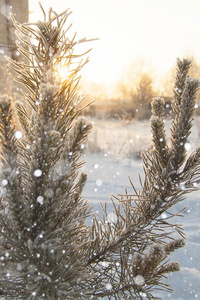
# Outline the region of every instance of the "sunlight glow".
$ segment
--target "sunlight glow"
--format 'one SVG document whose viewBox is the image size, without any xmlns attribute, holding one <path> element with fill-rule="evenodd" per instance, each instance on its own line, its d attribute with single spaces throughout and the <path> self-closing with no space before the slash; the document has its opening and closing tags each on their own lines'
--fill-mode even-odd
<svg viewBox="0 0 200 300">
<path fill-rule="evenodd" d="M 53 0 L 40 0 L 41 3 L 46 11 L 51 5 L 58 13 L 68 8 L 72 11 L 68 24 L 73 23 L 72 31 L 77 33 L 76 39 L 78 40 L 84 37 L 91 39 L 97 38 L 100 40 L 89 43 L 89 48 L 93 48 L 89 55 L 90 63 L 85 66 L 82 73 L 87 79 L 99 84 L 101 83 L 108 87 L 110 87 L 118 82 L 122 75 L 122 72 L 134 61 L 139 57 L 143 57 L 148 62 L 154 66 L 154 76 L 158 78 L 168 73 L 170 69 L 174 67 L 177 57 L 181 58 L 193 55 L 200 62 L 200 43 L 199 34 L 200 20 L 199 16 L 200 4 L 199 0 L 150 0 L 127 0 L 123 1 L 117 0 L 103 0 L 99 1 L 87 0 L 68 0 L 67 2 L 62 0 L 57 0 L 56 5 Z M 42 18 L 42 14 L 37 1 L 33 0 L 29 0 L 30 16 L 30 21 L 35 21 Z M 61 68 L 60 73 L 61 78 L 65 78 L 67 75 L 65 68 Z"/>
<path fill-rule="evenodd" d="M 67 66 L 63 65 L 63 67 L 62 65 L 58 71 L 58 75 L 62 82 L 63 81 L 67 79 L 69 77 L 70 73 Z"/>
</svg>

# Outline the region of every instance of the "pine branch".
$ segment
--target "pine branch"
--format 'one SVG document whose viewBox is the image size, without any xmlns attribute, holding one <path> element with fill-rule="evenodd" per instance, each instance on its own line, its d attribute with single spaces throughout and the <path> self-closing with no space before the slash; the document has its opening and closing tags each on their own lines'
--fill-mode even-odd
<svg viewBox="0 0 200 300">
<path fill-rule="evenodd" d="M 166 139 L 166 136 L 164 122 L 164 100 L 160 98 L 154 98 L 154 99 L 151 104 L 152 110 L 152 116 L 150 120 L 153 137 L 153 141 L 157 155 L 160 161 L 159 162 L 161 166 L 161 168 L 165 167 L 168 163 L 169 155 L 169 151 Z"/>
<path fill-rule="evenodd" d="M 14 299 L 27 298 L 59 300 L 79 298 L 86 299 L 91 287 L 89 283 L 91 276 L 91 269 L 85 267 L 86 263 L 88 239 L 88 227 L 84 224 L 89 212 L 87 202 L 82 199 L 81 194 L 86 179 L 84 174 L 78 179 L 78 170 L 81 165 L 79 161 L 81 145 L 92 127 L 82 119 L 73 124 L 79 110 L 76 106 L 76 90 L 78 78 L 78 74 L 85 62 L 79 63 L 69 70 L 69 80 L 62 81 L 58 75 L 58 69 L 63 59 L 65 63 L 71 65 L 74 59 L 82 57 L 82 55 L 73 55 L 73 48 L 77 42 L 67 40 L 63 34 L 62 28 L 68 17 L 68 12 L 58 15 L 49 10 L 48 20 L 33 25 L 29 24 L 20 25 L 14 21 L 20 41 L 18 45 L 21 52 L 28 59 L 29 64 L 10 61 L 10 67 L 16 72 L 17 80 L 23 84 L 29 92 L 24 94 L 24 101 L 29 103 L 34 110 L 30 118 L 22 104 L 16 103 L 19 119 L 24 135 L 20 145 L 14 138 L 14 128 L 11 110 L 2 113 L 2 134 L 3 140 L 2 157 L 8 157 L 9 163 L 15 165 L 20 162 L 21 170 L 20 175 L 15 177 L 16 184 L 11 186 L 12 194 L 7 192 L 5 202 L 9 203 L 10 216 L 14 215 L 16 220 L 11 219 L 10 225 L 6 222 L 5 217 L 1 215 L 1 223 L 4 229 L 1 236 L 11 243 L 11 249 L 5 253 L 5 260 L 8 254 L 10 258 L 4 265 L 1 272 L 3 295 L 7 298 Z M 11 271 L 11 278 L 6 278 L 6 267 Z M 15 233 L 12 228 L 16 222 L 17 226 Z M 2 104 L 2 109 L 8 109 L 6 105 Z M 6 166 L 2 166 L 5 174 Z M 34 38 L 36 43 L 31 43 Z M 68 153 L 73 150 L 73 155 Z"/>
<path fill-rule="evenodd" d="M 181 106 L 181 102 L 182 96 L 185 86 L 185 82 L 188 76 L 188 73 L 191 66 L 191 61 L 187 59 L 180 60 L 178 57 L 177 62 L 177 66 L 175 79 L 174 92 L 174 100 L 172 104 L 172 111 L 171 113 L 174 118 L 175 115 L 179 115 L 180 112 L 179 109 Z"/>
<path fill-rule="evenodd" d="M 4 200 L 2 200 L 6 206 L 9 211 L 16 226 L 24 232 L 29 216 L 25 213 L 26 209 L 27 201 L 23 194 L 21 167 L 19 163 L 19 149 L 18 151 L 19 143 L 17 140 L 16 135 L 17 131 L 14 123 L 11 103 L 12 99 L 4 95 L 0 98 L 0 127 L 1 149 L 1 157 L 2 169 L 1 178 L 3 185 L 5 188 L 5 192 L 3 195 Z"/>
<path fill-rule="evenodd" d="M 187 143 L 190 132 L 192 125 L 193 118 L 192 117 L 194 113 L 195 99 L 196 93 L 199 86 L 199 82 L 197 79 L 187 78 L 185 83 L 185 87 L 182 94 L 180 106 L 179 110 L 179 114 L 177 115 L 172 123 L 171 141 L 172 147 L 172 154 L 173 156 L 172 163 L 175 169 L 178 170 L 185 160 L 186 156 L 185 144 Z"/>
<path fill-rule="evenodd" d="M 32 134 L 31 127 L 31 123 L 25 108 L 23 104 L 24 103 L 19 102 L 15 102 L 15 106 L 18 117 L 23 130 L 26 135 L 31 139 Z M 32 139 L 33 141 L 33 138 Z"/>
<path fill-rule="evenodd" d="M 105 208 L 103 217 L 99 217 L 100 222 L 94 216 L 93 223 L 93 232 L 91 237 L 93 240 L 91 254 L 88 263 L 102 275 L 96 281 L 111 282 L 112 289 L 108 294 L 114 296 L 122 283 L 121 281 L 116 281 L 116 277 L 123 278 L 123 282 L 131 282 L 130 269 L 130 261 L 128 264 L 128 257 L 135 257 L 132 272 L 135 272 L 133 277 L 142 276 L 146 289 L 150 291 L 156 287 L 162 287 L 165 291 L 170 288 L 162 283 L 162 279 L 168 272 L 178 271 L 179 267 L 177 263 L 161 264 L 164 259 L 174 250 L 184 245 L 183 240 L 178 239 L 166 244 L 166 240 L 170 238 L 175 229 L 183 237 L 183 230 L 181 226 L 170 223 L 173 214 L 169 213 L 170 217 L 163 220 L 162 213 L 168 213 L 169 208 L 178 202 L 184 200 L 184 196 L 191 190 L 190 184 L 194 178 L 199 180 L 199 170 L 198 166 L 199 156 L 199 151 L 189 158 L 186 164 L 183 172 L 179 172 L 180 166 L 184 166 L 186 155 L 184 144 L 186 143 L 190 132 L 195 102 L 195 96 L 199 83 L 197 80 L 186 78 L 190 63 L 185 60 L 182 62 L 178 60 L 178 73 L 176 79 L 176 85 L 180 88 L 184 88 L 183 92 L 177 91 L 175 102 L 173 105 L 173 117 L 171 138 L 172 144 L 171 149 L 168 145 L 165 132 L 164 123 L 164 103 L 162 99 L 158 98 L 154 99 L 152 106 L 152 113 L 151 124 L 153 136 L 153 149 L 147 150 L 143 153 L 143 157 L 145 177 L 141 192 L 137 192 L 132 184 L 135 195 L 126 194 L 115 197 L 124 207 L 123 213 L 113 204 L 113 213 L 116 219 L 108 226 L 103 225 L 108 223 L 109 216 Z M 108 269 L 109 273 L 116 274 L 113 278 L 105 274 L 105 270 L 99 272 L 99 265 L 106 261 L 109 265 Z M 136 295 L 138 291 L 146 293 L 140 285 L 132 288 L 133 291 L 132 296 Z M 180 183 L 187 178 L 186 188 L 182 190 Z M 120 261 L 120 269 L 116 270 L 115 264 Z M 179 145 L 180 139 L 184 139 L 183 144 Z M 107 294 L 107 292 L 101 292 L 102 297 Z M 151 299 L 151 295 L 147 295 L 147 299 Z M 109 271 L 113 269 L 116 271 Z"/>
</svg>

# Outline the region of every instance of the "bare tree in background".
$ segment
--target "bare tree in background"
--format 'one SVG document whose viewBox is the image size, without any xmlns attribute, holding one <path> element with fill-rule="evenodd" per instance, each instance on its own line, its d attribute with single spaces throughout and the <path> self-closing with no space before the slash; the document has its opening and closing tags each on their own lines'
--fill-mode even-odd
<svg viewBox="0 0 200 300">
<path fill-rule="evenodd" d="M 150 112 L 150 103 L 154 97 L 155 93 L 153 86 L 152 70 L 151 69 L 144 60 L 141 59 L 136 62 L 132 63 L 128 68 L 122 78 L 118 83 L 118 92 L 122 101 L 126 104 L 125 108 L 126 107 L 132 117 L 140 119 L 149 118 L 151 113 Z"/>
</svg>

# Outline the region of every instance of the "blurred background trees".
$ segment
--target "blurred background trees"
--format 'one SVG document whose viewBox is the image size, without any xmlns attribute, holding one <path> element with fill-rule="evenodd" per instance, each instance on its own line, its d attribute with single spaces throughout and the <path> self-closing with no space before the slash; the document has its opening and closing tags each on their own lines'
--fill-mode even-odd
<svg viewBox="0 0 200 300">
<path fill-rule="evenodd" d="M 121 75 L 121 78 L 116 85 L 114 94 L 110 97 L 106 94 L 106 89 L 99 83 L 90 83 L 90 85 L 82 85 L 81 90 L 86 97 L 87 101 L 94 101 L 91 106 L 87 109 L 85 113 L 91 116 L 107 118 L 134 120 L 144 120 L 150 118 L 150 104 L 155 95 L 159 95 L 165 99 L 165 115 L 169 117 L 169 112 L 171 108 L 171 102 L 173 98 L 173 89 L 175 74 L 175 66 L 168 71 L 165 75 L 164 73 L 158 78 L 155 74 L 154 67 L 143 59 L 139 58 L 128 66 Z M 190 77 L 200 78 L 200 65 L 194 56 L 191 55 L 187 57 L 192 61 L 192 65 L 189 74 Z M 198 91 L 197 95 L 196 114 L 200 115 L 200 91 Z"/>
<path fill-rule="evenodd" d="M 148 119 L 150 115 L 150 103 L 155 94 L 165 98 L 166 106 L 166 113 L 169 113 L 170 105 L 173 95 L 172 91 L 175 73 L 174 66 L 168 73 L 161 75 L 162 79 L 155 76 L 155 67 L 143 57 L 137 57 L 125 68 L 121 75 L 119 73 L 120 80 L 116 83 L 115 87 L 104 86 L 102 82 L 89 81 L 88 79 L 83 77 L 80 82 L 79 93 L 80 97 L 85 97 L 85 103 L 93 103 L 83 112 L 91 116 L 105 118 L 130 119 L 134 118 L 136 120 Z M 11 95 L 19 89 L 18 85 L 11 80 L 6 64 L 5 55 L 17 61 L 22 59 L 17 49 L 15 42 L 16 38 L 13 25 L 10 16 L 11 12 L 19 23 L 26 23 L 29 18 L 29 0 L 23 0 L 18 1 L 12 0 L 1 0 L 0 3 L 0 92 Z M 190 72 L 190 76 L 200 78 L 200 65 L 192 54 L 187 57 L 192 61 L 192 66 Z M 200 92 L 197 93 L 197 106 L 199 105 L 198 100 L 200 97 Z M 196 107 L 196 113 L 200 114 L 200 108 Z"/>
</svg>

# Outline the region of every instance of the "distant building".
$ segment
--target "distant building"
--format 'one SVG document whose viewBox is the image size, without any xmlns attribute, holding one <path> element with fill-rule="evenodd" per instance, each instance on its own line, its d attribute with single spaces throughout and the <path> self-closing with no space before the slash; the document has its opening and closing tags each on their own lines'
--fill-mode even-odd
<svg viewBox="0 0 200 300">
<path fill-rule="evenodd" d="M 10 16 L 11 12 L 19 23 L 23 23 L 28 22 L 29 12 L 28 0 L 0 0 L 0 93 L 5 93 L 11 95 L 18 89 L 18 84 L 14 83 L 12 79 L 9 75 L 9 71 L 6 65 L 5 55 L 15 60 L 20 60 L 21 58 L 19 52 L 17 51 L 15 29 L 12 23 Z"/>
<path fill-rule="evenodd" d="M 28 7 L 28 0 L 0 0 L 0 49 L 1 61 L 4 60 L 3 56 L 6 55 L 11 57 L 14 59 L 18 59 L 18 54 L 15 42 L 16 39 L 14 27 L 10 18 L 10 14 L 12 13 L 18 22 L 23 23 L 28 21 L 29 10 Z"/>
</svg>

